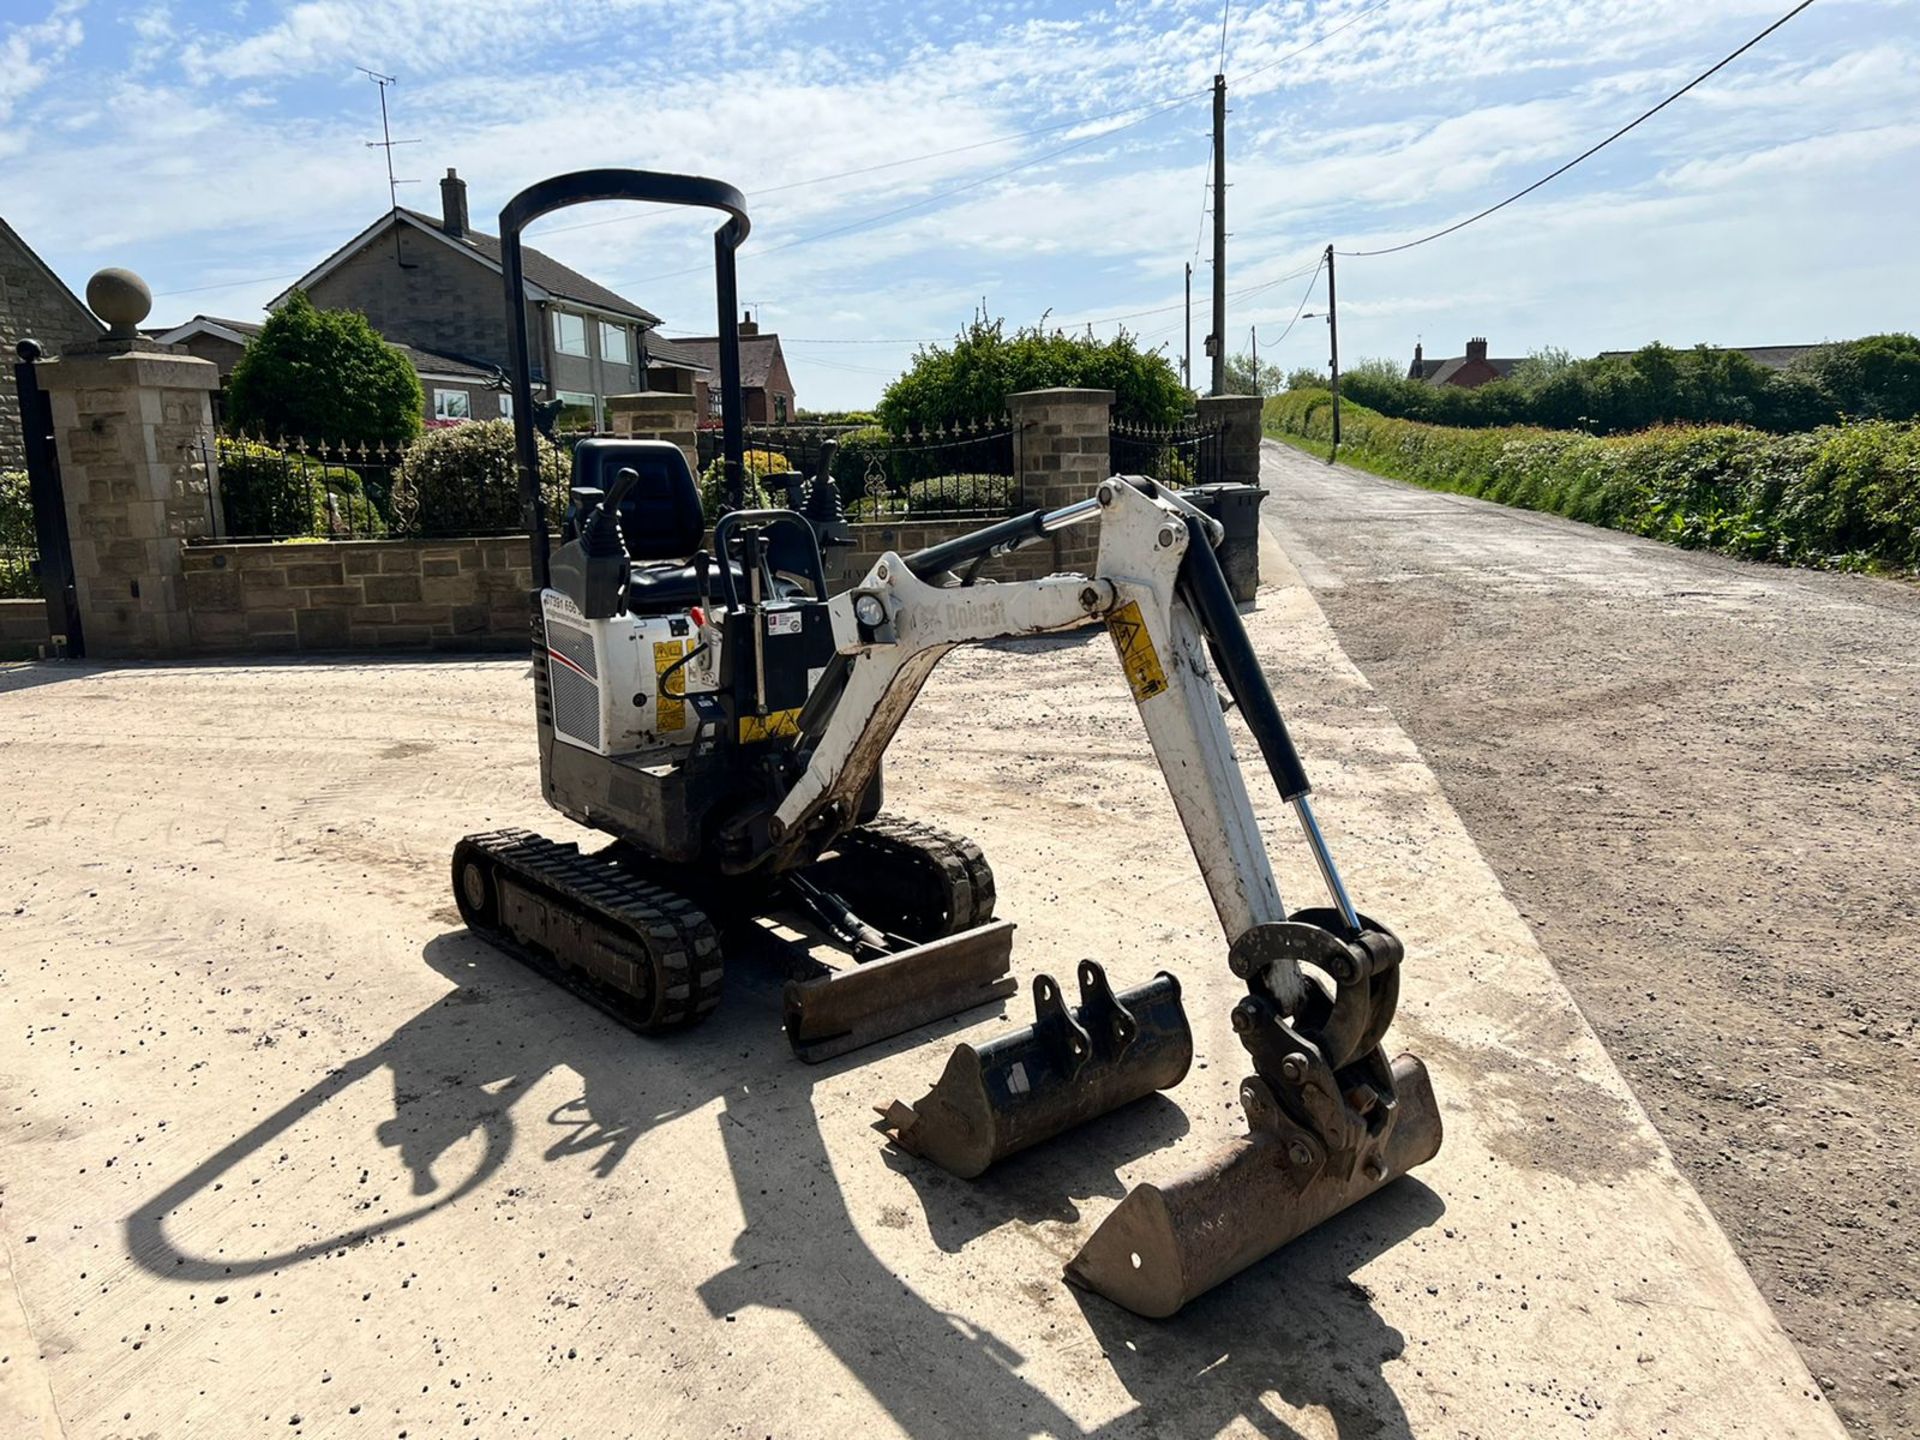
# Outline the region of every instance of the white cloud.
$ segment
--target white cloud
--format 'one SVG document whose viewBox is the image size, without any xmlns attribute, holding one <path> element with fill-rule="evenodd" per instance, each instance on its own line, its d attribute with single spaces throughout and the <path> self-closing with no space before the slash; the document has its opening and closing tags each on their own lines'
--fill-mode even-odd
<svg viewBox="0 0 1920 1440">
<path fill-rule="evenodd" d="M 47 82 L 56 69 L 83 42 L 85 31 L 79 16 L 86 0 L 57 0 L 45 17 L 37 22 L 12 24 L 0 33 L 0 123 L 10 118 L 18 104 Z"/>
</svg>

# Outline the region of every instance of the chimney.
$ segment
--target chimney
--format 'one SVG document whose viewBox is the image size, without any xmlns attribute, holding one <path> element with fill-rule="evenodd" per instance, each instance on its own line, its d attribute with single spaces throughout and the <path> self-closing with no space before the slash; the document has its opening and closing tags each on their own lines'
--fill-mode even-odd
<svg viewBox="0 0 1920 1440">
<path fill-rule="evenodd" d="M 742 338 L 757 336 L 759 332 L 757 324 L 753 319 L 750 311 L 744 311 L 738 326 L 738 335 Z"/>
<path fill-rule="evenodd" d="M 1421 373 L 1423 369 L 1423 344 L 1417 340 L 1413 358 L 1413 378 L 1421 378 Z"/>
<path fill-rule="evenodd" d="M 442 228 L 447 235 L 456 239 L 464 238 L 468 230 L 468 211 L 466 183 L 458 177 L 455 168 L 449 167 L 444 178 L 439 182 L 442 198 L 443 217 Z"/>
<path fill-rule="evenodd" d="M 1487 358 L 1488 342 L 1485 337 L 1477 337 L 1467 341 L 1465 358 L 1469 361 L 1478 361 L 1485 362 Z"/>
</svg>

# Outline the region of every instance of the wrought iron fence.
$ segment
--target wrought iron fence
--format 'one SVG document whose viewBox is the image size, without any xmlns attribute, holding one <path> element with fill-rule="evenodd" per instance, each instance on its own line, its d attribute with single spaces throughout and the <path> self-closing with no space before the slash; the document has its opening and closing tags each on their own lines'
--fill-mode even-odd
<svg viewBox="0 0 1920 1440">
<path fill-rule="evenodd" d="M 785 425 L 747 427 L 746 436 L 748 467 L 760 475 L 792 470 L 811 478 L 817 473 L 827 441 L 838 441 L 832 464 L 833 478 L 851 518 L 874 520 L 911 515 L 969 517 L 996 517 L 1015 513 L 1020 506 L 1015 428 L 1006 416 L 990 422 L 958 424 L 897 437 L 876 426 Z M 717 426 L 700 430 L 700 457 L 703 470 L 721 456 L 721 432 Z"/>
<path fill-rule="evenodd" d="M 0 599 L 38 599 L 43 591 L 35 567 L 38 556 L 36 549 L 0 544 Z"/>
<path fill-rule="evenodd" d="M 1115 421 L 1109 431 L 1110 467 L 1115 474 L 1144 474 L 1173 488 L 1220 482 L 1224 477 L 1222 433 L 1219 426 L 1189 419 L 1170 427 L 1147 426 Z"/>
<path fill-rule="evenodd" d="M 345 446 L 311 442 L 302 437 L 273 440 L 224 435 L 201 444 L 201 459 L 218 461 L 218 533 L 233 541 L 423 538 L 518 533 L 522 527 L 518 474 L 510 447 L 489 443 L 432 453 L 360 444 Z"/>
</svg>

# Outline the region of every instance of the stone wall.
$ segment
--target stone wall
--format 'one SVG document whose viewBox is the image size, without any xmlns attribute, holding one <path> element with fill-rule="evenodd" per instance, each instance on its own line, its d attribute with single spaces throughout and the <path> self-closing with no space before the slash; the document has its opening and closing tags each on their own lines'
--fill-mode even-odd
<svg viewBox="0 0 1920 1440">
<path fill-rule="evenodd" d="M 81 303 L 5 223 L 0 219 L 0 363 L 0 469 L 23 469 L 25 461 L 18 403 L 12 375 L 18 341 L 28 338 L 39 340 L 48 359 L 56 357 L 64 348 L 97 338 L 103 329 Z"/>
<path fill-rule="evenodd" d="M 35 657 L 50 638 L 46 606 L 44 600 L 36 599 L 0 599 L 0 658 L 17 658 L 23 655 Z"/>
<path fill-rule="evenodd" d="M 1201 396 L 1196 403 L 1198 417 L 1202 424 L 1217 424 L 1220 429 L 1222 469 L 1221 480 L 1226 483 L 1259 485 L 1263 398 L 1257 396 Z"/>
<path fill-rule="evenodd" d="M 526 646 L 531 568 L 526 541 L 516 535 L 449 540 L 190 545 L 183 552 L 185 594 L 193 649 L 196 653 L 279 653 L 375 650 L 501 651 Z M 906 554 L 994 523 L 991 519 L 855 524 L 855 547 L 829 555 L 830 588 L 836 593 L 859 580 L 887 550 Z M 1056 536 L 986 565 L 981 574 L 1003 580 L 1036 578 L 1067 567 Z M 44 608 L 37 602 L 11 602 L 35 607 L 45 639 Z"/>
<path fill-rule="evenodd" d="M 1016 431 L 1016 454 L 1021 476 L 1021 509 L 1051 510 L 1090 498 L 1110 473 L 1110 428 L 1114 391 L 1060 388 L 1021 392 L 1009 396 L 1008 405 Z M 1085 524 L 1057 533 L 1052 547 L 1058 560 L 1053 569 L 1087 573 L 1095 564 L 1098 529 Z"/>
<path fill-rule="evenodd" d="M 530 558 L 524 538 L 505 536 L 442 541 L 391 541 L 196 545 L 184 550 L 185 584 L 194 650 L 204 653 L 276 653 L 380 649 L 459 650 L 523 649 L 528 643 Z"/>
</svg>

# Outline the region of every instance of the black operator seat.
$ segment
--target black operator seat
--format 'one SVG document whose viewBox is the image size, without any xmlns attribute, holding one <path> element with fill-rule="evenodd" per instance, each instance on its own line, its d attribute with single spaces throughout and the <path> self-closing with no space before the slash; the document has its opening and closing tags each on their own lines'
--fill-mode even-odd
<svg viewBox="0 0 1920 1440">
<path fill-rule="evenodd" d="M 635 613 L 662 613 L 701 603 L 698 570 L 687 558 L 700 548 L 706 527 L 697 486 L 683 450 L 669 441 L 591 438 L 580 441 L 573 451 L 572 487 L 607 492 L 621 469 L 635 469 L 639 479 L 620 507 L 618 518 L 625 547 L 633 563 L 628 589 L 628 608 Z M 715 565 L 708 569 L 713 598 L 720 598 L 723 584 Z M 737 564 L 733 567 L 737 582 L 745 584 L 745 576 Z"/>
</svg>

